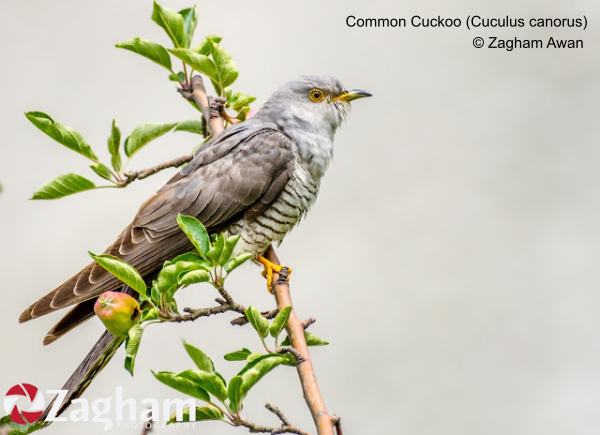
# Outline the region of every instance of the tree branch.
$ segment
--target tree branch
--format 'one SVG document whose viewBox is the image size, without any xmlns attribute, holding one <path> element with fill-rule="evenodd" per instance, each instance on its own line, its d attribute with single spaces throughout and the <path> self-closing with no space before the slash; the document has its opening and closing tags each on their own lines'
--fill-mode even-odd
<svg viewBox="0 0 600 435">
<path fill-rule="evenodd" d="M 123 181 L 123 185 L 127 185 L 135 180 L 140 180 L 148 177 L 162 170 L 173 167 L 178 167 L 192 160 L 193 156 L 192 154 L 188 154 L 177 158 L 154 166 L 143 170 L 129 172 L 125 174 L 126 179 Z"/>
<path fill-rule="evenodd" d="M 225 99 L 219 98 L 209 98 L 208 96 L 201 76 L 196 75 L 192 78 L 190 87 L 184 85 L 178 90 L 184 98 L 195 103 L 199 107 L 203 114 L 204 119 L 208 122 L 213 138 L 224 130 L 224 124 L 221 115 Z"/>
<path fill-rule="evenodd" d="M 325 404 L 319 389 L 308 347 L 304 335 L 304 325 L 297 316 L 293 308 L 286 329 L 292 347 L 300 353 L 304 360 L 301 364 L 297 364 L 296 367 L 301 383 L 305 400 L 308 406 L 316 426 L 319 435 L 334 435 L 334 418 L 328 414 Z M 280 310 L 287 306 L 293 307 L 289 285 L 287 281 L 288 273 L 287 268 L 283 268 L 279 274 L 274 274 L 273 281 L 275 284 L 274 293 L 278 308 Z M 281 264 L 272 246 L 265 253 L 266 258 L 275 264 Z"/>
</svg>

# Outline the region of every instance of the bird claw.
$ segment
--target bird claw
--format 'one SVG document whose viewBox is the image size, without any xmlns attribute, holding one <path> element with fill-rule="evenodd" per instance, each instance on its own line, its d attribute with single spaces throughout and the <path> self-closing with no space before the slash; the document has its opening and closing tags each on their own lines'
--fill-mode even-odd
<svg viewBox="0 0 600 435">
<path fill-rule="evenodd" d="M 273 294 L 273 273 L 279 273 L 284 268 L 286 268 L 288 272 L 288 275 L 285 280 L 289 282 L 289 276 L 293 270 L 287 266 L 279 265 L 275 264 L 268 260 L 263 256 L 259 256 L 258 261 L 264 266 L 264 270 L 261 272 L 262 276 L 266 278 L 267 282 L 267 288 L 270 293 Z"/>
</svg>

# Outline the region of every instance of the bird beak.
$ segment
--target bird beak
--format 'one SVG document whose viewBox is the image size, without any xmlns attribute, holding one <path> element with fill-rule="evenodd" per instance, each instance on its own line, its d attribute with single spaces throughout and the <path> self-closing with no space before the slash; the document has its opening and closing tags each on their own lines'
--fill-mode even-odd
<svg viewBox="0 0 600 435">
<path fill-rule="evenodd" d="M 340 100 L 345 102 L 349 102 L 353 100 L 361 98 L 370 97 L 372 96 L 372 94 L 366 91 L 358 89 L 353 89 L 355 90 L 346 91 L 340 95 L 332 99 L 332 101 L 336 100 Z"/>
</svg>

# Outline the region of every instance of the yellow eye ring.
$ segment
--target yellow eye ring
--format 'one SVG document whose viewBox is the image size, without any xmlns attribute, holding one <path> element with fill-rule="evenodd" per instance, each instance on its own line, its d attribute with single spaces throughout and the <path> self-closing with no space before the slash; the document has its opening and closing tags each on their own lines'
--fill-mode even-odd
<svg viewBox="0 0 600 435">
<path fill-rule="evenodd" d="M 322 90 L 318 89 L 314 89 L 309 92 L 309 97 L 313 102 L 317 103 L 322 101 L 325 97 L 325 95 Z"/>
</svg>

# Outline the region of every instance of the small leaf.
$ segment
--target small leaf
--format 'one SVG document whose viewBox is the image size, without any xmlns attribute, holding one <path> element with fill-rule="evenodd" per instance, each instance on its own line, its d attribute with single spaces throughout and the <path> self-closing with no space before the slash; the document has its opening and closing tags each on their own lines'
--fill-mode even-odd
<svg viewBox="0 0 600 435">
<path fill-rule="evenodd" d="M 213 80 L 213 85 L 218 95 L 223 95 L 223 89 L 228 86 L 234 83 L 239 74 L 236 66 L 228 52 L 224 50 L 222 46 L 217 43 L 213 43 L 210 47 L 212 58 L 216 67 L 218 78 L 217 80 Z"/>
<path fill-rule="evenodd" d="M 159 44 L 139 38 L 134 38 L 122 42 L 116 45 L 117 48 L 122 48 L 141 55 L 164 67 L 169 70 L 172 68 L 170 55 L 164 47 Z"/>
<path fill-rule="evenodd" d="M 169 421 L 167 424 L 178 422 L 200 421 L 215 420 L 223 420 L 224 415 L 221 409 L 213 405 L 210 404 L 203 407 L 196 407 L 194 413 L 195 411 L 195 418 L 190 419 L 190 408 L 185 408 L 182 416 L 182 420 L 177 420 L 176 413 L 172 414 Z"/>
<path fill-rule="evenodd" d="M 243 108 L 239 110 L 237 115 L 236 118 L 237 119 L 243 122 L 244 121 L 247 119 L 247 115 L 250 111 L 251 110 L 250 107 L 243 107 Z"/>
<path fill-rule="evenodd" d="M 251 96 L 240 93 L 235 93 L 232 97 L 228 99 L 228 106 L 234 110 L 238 111 L 244 107 L 249 106 L 252 102 L 256 100 L 256 98 Z"/>
<path fill-rule="evenodd" d="M 214 265 L 220 264 L 221 255 L 225 247 L 225 237 L 224 233 L 218 234 L 217 240 L 213 244 L 213 245 L 209 250 L 207 254 L 208 259 L 212 260 Z"/>
<path fill-rule="evenodd" d="M 322 346 L 327 345 L 330 343 L 326 341 L 307 331 L 304 331 L 305 339 L 308 346 Z M 289 338 L 290 337 L 286 337 L 284 341 L 281 344 L 281 346 L 288 346 L 291 344 Z"/>
<path fill-rule="evenodd" d="M 183 340 L 184 347 L 193 361 L 199 369 L 210 373 L 214 373 L 214 365 L 212 361 L 204 352 Z"/>
<path fill-rule="evenodd" d="M 89 255 L 102 267 L 126 284 L 139 293 L 142 297 L 146 298 L 146 285 L 143 279 L 139 273 L 135 268 L 119 258 L 107 254 L 97 255 L 89 252 Z"/>
<path fill-rule="evenodd" d="M 98 175 L 103 178 L 107 180 L 112 181 L 112 176 L 108 167 L 105 165 L 101 163 L 97 163 L 97 164 L 90 165 L 90 168 Z"/>
<path fill-rule="evenodd" d="M 153 13 L 151 18 L 154 22 L 164 29 L 167 34 L 172 41 L 175 47 L 185 47 L 186 45 L 187 38 L 184 27 L 184 17 L 180 14 L 170 9 L 163 7 L 154 1 Z"/>
<path fill-rule="evenodd" d="M 281 331 L 286 327 L 292 310 L 292 306 L 287 306 L 281 309 L 275 318 L 272 322 L 269 332 L 273 337 L 277 338 Z"/>
<path fill-rule="evenodd" d="M 277 354 L 268 354 L 260 357 L 247 364 L 243 370 L 239 372 L 237 376 L 242 378 L 242 385 L 240 389 L 240 403 L 252 387 L 269 372 L 279 365 L 285 362 L 287 360 L 284 356 Z"/>
<path fill-rule="evenodd" d="M 153 374 L 159 381 L 172 388 L 183 393 L 207 402 L 210 402 L 210 396 L 205 390 L 199 387 L 196 383 L 171 372 L 162 372 L 156 373 L 152 371 Z"/>
<path fill-rule="evenodd" d="M 70 173 L 68 174 L 60 175 L 47 182 L 35 191 L 31 199 L 34 200 L 47 200 L 56 199 L 79 192 L 93 189 L 96 187 L 93 182 L 77 174 Z"/>
<path fill-rule="evenodd" d="M 177 75 L 171 74 L 168 77 L 171 81 L 183 83 L 185 80 L 185 74 L 182 72 L 178 72 Z"/>
<path fill-rule="evenodd" d="M 261 315 L 261 313 L 254 306 L 250 306 L 245 312 L 246 317 L 254 328 L 259 334 L 263 339 L 268 335 L 269 327 L 269 321 Z"/>
<path fill-rule="evenodd" d="M 178 124 L 174 131 L 185 131 L 199 134 L 203 134 L 202 122 L 198 120 L 186 120 L 188 121 L 183 121 L 179 123 Z"/>
<path fill-rule="evenodd" d="M 158 319 L 160 316 L 159 310 L 156 308 L 152 308 L 150 309 L 146 309 L 142 312 L 140 320 L 141 323 L 152 320 Z"/>
<path fill-rule="evenodd" d="M 194 271 L 185 272 L 181 273 L 178 277 L 178 284 L 183 286 L 187 286 L 198 283 L 207 282 L 211 281 L 211 275 L 208 271 L 204 270 L 192 270 Z"/>
<path fill-rule="evenodd" d="M 172 260 L 165 263 L 162 268 L 153 284 L 153 298 L 157 297 L 162 301 L 171 302 L 175 293 L 180 286 L 178 279 L 184 272 L 201 269 L 205 270 L 212 267 L 208 262 L 195 253 L 190 252 L 181 255 Z"/>
<path fill-rule="evenodd" d="M 26 117 L 39 129 L 56 141 L 76 152 L 96 162 L 98 159 L 87 142 L 80 133 L 69 127 L 55 121 L 48 115 L 42 112 L 34 112 L 25 113 Z"/>
<path fill-rule="evenodd" d="M 134 373 L 134 366 L 135 360 L 141 341 L 144 330 L 140 325 L 135 325 L 129 329 L 129 336 L 126 341 L 126 351 L 125 368 L 133 377 Z"/>
<path fill-rule="evenodd" d="M 194 369 L 187 370 L 179 374 L 179 376 L 190 380 L 195 383 L 200 387 L 220 400 L 223 401 L 227 398 L 227 390 L 223 379 L 214 373 L 210 373 L 202 370 Z"/>
<path fill-rule="evenodd" d="M 241 376 L 235 376 L 230 380 L 228 388 L 228 396 L 230 403 L 229 405 L 232 412 L 237 413 L 241 408 L 243 397 L 242 390 L 243 384 L 243 380 Z"/>
<path fill-rule="evenodd" d="M 178 124 L 176 123 L 146 123 L 135 128 L 131 134 L 126 140 L 124 146 L 126 154 L 129 158 L 151 141 L 165 134 L 171 130 Z"/>
<path fill-rule="evenodd" d="M 195 53 L 191 50 L 186 48 L 178 48 L 169 50 L 172 54 L 190 66 L 195 70 L 207 76 L 212 80 L 218 79 L 217 69 L 213 61 L 208 56 Z"/>
<path fill-rule="evenodd" d="M 122 168 L 121 156 L 119 151 L 121 139 L 121 132 L 114 119 L 113 118 L 111 133 L 107 141 L 108 150 L 111 156 L 111 164 L 115 171 L 120 172 Z"/>
<path fill-rule="evenodd" d="M 228 361 L 245 361 L 251 353 L 250 349 L 244 348 L 241 350 L 235 351 L 224 355 L 224 359 Z"/>
<path fill-rule="evenodd" d="M 224 247 L 221 253 L 218 263 L 223 266 L 229 261 L 234 250 L 241 236 L 240 234 L 231 236 L 224 240 Z"/>
<path fill-rule="evenodd" d="M 265 355 L 261 354 L 263 353 L 254 352 L 248 356 L 247 361 L 249 363 Z"/>
<path fill-rule="evenodd" d="M 198 17 L 198 11 L 197 6 L 192 7 L 194 8 L 189 8 L 179 11 L 179 13 L 184 19 L 184 31 L 186 35 L 186 42 L 185 47 L 188 49 L 193 38 L 194 33 L 196 29 Z"/>
<path fill-rule="evenodd" d="M 211 54 L 210 46 L 214 43 L 221 43 L 222 37 L 215 35 L 209 35 L 204 38 L 201 42 L 192 48 L 192 51 L 207 56 Z"/>
<path fill-rule="evenodd" d="M 253 257 L 253 255 L 249 253 L 245 253 L 235 257 L 229 260 L 224 266 L 225 272 L 230 273 L 235 269 L 248 260 Z"/>
<path fill-rule="evenodd" d="M 206 230 L 206 229 L 199 220 L 193 217 L 179 214 L 177 218 L 178 224 L 201 255 L 202 255 L 205 259 L 210 249 L 210 239 Z"/>
</svg>

